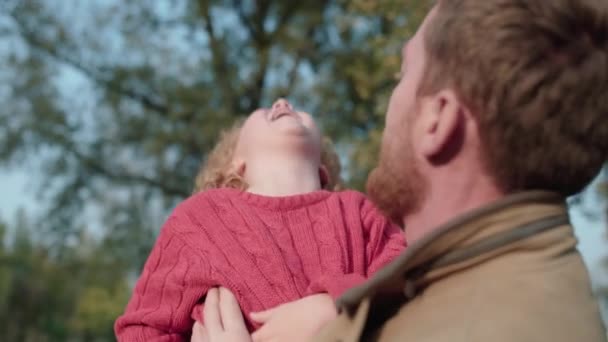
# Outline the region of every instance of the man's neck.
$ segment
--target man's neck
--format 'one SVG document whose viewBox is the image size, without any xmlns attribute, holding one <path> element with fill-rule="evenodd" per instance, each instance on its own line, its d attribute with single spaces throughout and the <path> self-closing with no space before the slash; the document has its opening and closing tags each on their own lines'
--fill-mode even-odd
<svg viewBox="0 0 608 342">
<path fill-rule="evenodd" d="M 268 196 L 287 196 L 313 192 L 321 189 L 318 163 L 304 158 L 293 158 L 287 157 L 273 156 L 248 163 L 246 171 L 246 180 L 249 185 L 248 192 Z"/>
<path fill-rule="evenodd" d="M 433 189 L 429 188 L 429 192 L 425 198 L 425 202 L 419 211 L 411 215 L 404 217 L 405 227 L 405 231 L 409 241 L 413 242 L 422 238 L 432 232 L 443 224 L 469 211 L 489 204 L 501 198 L 505 195 L 488 176 L 472 177 L 463 177 L 459 178 L 449 176 L 441 178 L 433 185 Z"/>
</svg>

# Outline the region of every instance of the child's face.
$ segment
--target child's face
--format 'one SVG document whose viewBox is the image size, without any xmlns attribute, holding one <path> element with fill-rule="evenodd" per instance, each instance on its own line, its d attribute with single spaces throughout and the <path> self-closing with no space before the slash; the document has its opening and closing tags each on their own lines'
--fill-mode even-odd
<svg viewBox="0 0 608 342">
<path fill-rule="evenodd" d="M 286 99 L 279 99 L 269 108 L 256 110 L 250 115 L 241 128 L 237 149 L 237 154 L 240 158 L 247 159 L 260 154 L 295 151 L 301 151 L 313 156 L 320 156 L 321 146 L 321 134 L 314 120 L 308 113 L 296 111 Z"/>
</svg>

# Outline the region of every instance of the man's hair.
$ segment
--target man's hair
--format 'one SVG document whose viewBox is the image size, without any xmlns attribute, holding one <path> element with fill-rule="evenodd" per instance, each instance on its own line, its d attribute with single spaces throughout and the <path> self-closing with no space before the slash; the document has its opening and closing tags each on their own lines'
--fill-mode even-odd
<svg viewBox="0 0 608 342">
<path fill-rule="evenodd" d="M 504 191 L 514 191 L 534 189 L 556 191 L 566 196 L 579 192 L 599 171 L 607 157 L 608 139 L 608 2 L 603 0 L 440 0 L 435 17 L 429 22 L 424 39 L 427 58 L 425 74 L 418 95 L 428 95 L 446 86 L 453 88 L 472 112 L 478 124 L 484 165 Z"/>
<path fill-rule="evenodd" d="M 240 120 L 234 124 L 231 128 L 223 131 L 220 135 L 219 141 L 207 156 L 206 160 L 202 165 L 195 179 L 194 193 L 206 190 L 225 187 L 233 188 L 241 190 L 246 190 L 248 185 L 243 178 L 234 172 L 232 164 L 241 129 L 244 121 Z M 340 174 L 341 172 L 341 165 L 338 156 L 330 139 L 324 136 L 322 143 L 321 154 L 321 164 L 325 166 L 328 178 L 322 185 L 325 190 L 336 191 L 341 189 L 342 185 Z"/>
</svg>

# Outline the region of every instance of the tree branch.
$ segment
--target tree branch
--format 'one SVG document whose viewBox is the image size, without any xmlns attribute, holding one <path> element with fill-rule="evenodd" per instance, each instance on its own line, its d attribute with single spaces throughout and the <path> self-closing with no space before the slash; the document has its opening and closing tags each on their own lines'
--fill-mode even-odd
<svg viewBox="0 0 608 342">
<path fill-rule="evenodd" d="M 238 0 L 233 0 L 233 5 L 237 10 L 238 16 L 248 29 L 251 38 L 257 50 L 257 54 L 259 65 L 249 84 L 246 87 L 246 93 L 249 100 L 247 104 L 246 112 L 251 112 L 260 107 L 266 80 L 270 58 L 270 47 L 278 34 L 284 30 L 286 24 L 295 11 L 296 4 L 286 5 L 284 11 L 279 18 L 276 29 L 272 32 L 267 34 L 264 29 L 264 24 L 268 16 L 270 6 L 270 2 L 266 1 L 258 1 L 255 13 L 249 17 L 244 13 L 242 6 Z"/>
<path fill-rule="evenodd" d="M 278 20 L 278 23 L 274 32 L 272 32 L 270 38 L 270 42 L 277 38 L 278 34 L 283 31 L 285 26 L 291 19 L 296 12 L 298 8 L 299 2 L 295 2 L 293 3 L 289 3 L 283 7 L 284 11 L 281 14 Z"/>
<path fill-rule="evenodd" d="M 264 27 L 265 19 L 267 18 L 271 3 L 266 0 L 259 0 L 255 2 L 255 11 L 251 15 L 247 15 L 244 10 L 241 0 L 232 0 L 232 6 L 235 10 L 239 18 L 243 23 L 249 32 L 251 39 L 257 42 L 261 42 L 265 45 L 268 45 L 271 41 L 265 31 Z M 287 5 L 287 7 L 293 7 L 297 6 L 297 3 Z M 279 22 L 278 28 L 281 24 Z"/>
<path fill-rule="evenodd" d="M 287 85 L 287 89 L 292 89 L 296 82 L 298 74 L 298 69 L 302 61 L 306 59 L 310 54 L 310 52 L 316 50 L 312 50 L 307 44 L 298 50 L 297 49 L 293 68 L 288 74 L 287 78 L 288 80 Z M 312 36 L 314 32 L 315 28 L 311 26 L 308 31 L 306 36 Z"/>
<path fill-rule="evenodd" d="M 78 147 L 78 143 L 67 137 L 46 129 L 39 129 L 37 133 L 47 137 L 49 141 L 55 141 L 63 150 L 72 155 L 77 159 L 82 167 L 102 177 L 122 182 L 134 182 L 156 188 L 171 196 L 186 197 L 190 195 L 188 191 L 162 181 L 141 175 L 134 174 L 124 171 L 117 171 L 109 167 L 97 158 L 95 158 L 81 151 Z"/>
<path fill-rule="evenodd" d="M 301 63 L 304 58 L 305 53 L 301 50 L 296 53 L 296 54 L 293 68 L 290 71 L 287 76 L 287 88 L 291 90 L 294 86 L 296 82 L 298 75 L 298 69 Z"/>
<path fill-rule="evenodd" d="M 204 25 L 206 31 L 210 42 L 209 46 L 211 51 L 213 71 L 215 75 L 216 81 L 220 86 L 225 108 L 232 108 L 233 111 L 238 111 L 238 104 L 239 102 L 233 88 L 229 71 L 227 56 L 222 46 L 222 42 L 218 39 L 216 31 L 211 17 L 209 1 L 199 0 L 199 10 L 205 22 Z"/>
<path fill-rule="evenodd" d="M 71 145 L 65 146 L 66 150 L 77 158 L 83 166 L 99 174 L 104 177 L 122 182 L 134 182 L 157 188 L 167 195 L 182 197 L 186 197 L 190 195 L 190 193 L 176 186 L 173 186 L 161 181 L 141 175 L 132 174 L 124 171 L 120 172 L 110 169 L 96 159 L 86 155 L 77 149 L 74 145 L 70 144 Z"/>
<path fill-rule="evenodd" d="M 76 69 L 97 84 L 116 94 L 129 98 L 140 103 L 145 107 L 149 109 L 162 114 L 166 114 L 170 112 L 170 108 L 165 104 L 145 94 L 138 92 L 134 89 L 130 89 L 119 83 L 105 78 L 92 68 L 77 60 L 62 53 L 56 49 L 50 46 L 40 39 L 34 34 L 26 30 L 21 20 L 16 15 L 11 15 L 18 25 L 21 37 L 36 51 L 50 57 L 59 62 Z"/>
</svg>

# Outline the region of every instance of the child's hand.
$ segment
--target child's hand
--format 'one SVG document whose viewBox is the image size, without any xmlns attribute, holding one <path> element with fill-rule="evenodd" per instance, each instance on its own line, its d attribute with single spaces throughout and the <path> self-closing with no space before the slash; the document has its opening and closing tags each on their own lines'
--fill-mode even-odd
<svg viewBox="0 0 608 342">
<path fill-rule="evenodd" d="M 232 293 L 228 290 L 224 288 L 219 289 L 214 288 L 208 291 L 205 301 L 203 312 L 205 322 L 204 326 L 197 322 L 193 325 L 193 333 L 191 338 L 191 342 L 252 342 L 244 322 L 238 302 Z"/>
<path fill-rule="evenodd" d="M 292 342 L 305 341 L 309 341 L 319 330 L 324 324 L 336 317 L 337 313 L 333 300 L 328 294 L 315 294 L 295 301 L 280 305 L 276 307 L 262 312 L 251 313 L 250 317 L 254 321 L 263 325 L 261 328 L 251 335 L 254 342 L 271 341 L 288 341 Z"/>
</svg>

